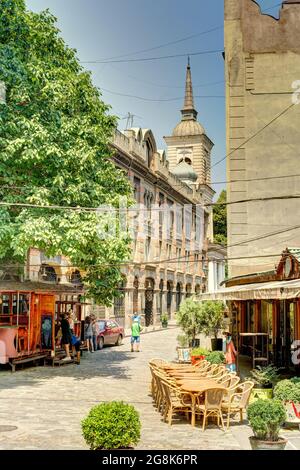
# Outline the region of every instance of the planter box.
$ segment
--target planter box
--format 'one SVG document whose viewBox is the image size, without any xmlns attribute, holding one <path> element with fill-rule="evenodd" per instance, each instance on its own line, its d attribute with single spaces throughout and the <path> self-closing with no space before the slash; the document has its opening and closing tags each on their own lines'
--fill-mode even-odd
<svg viewBox="0 0 300 470">
<path fill-rule="evenodd" d="M 264 399 L 262 400 L 268 399 L 272 399 L 273 397 L 273 389 L 271 388 L 267 389 L 259 388 L 253 388 L 250 397 L 249 404 L 250 404 L 258 400 L 259 399 Z"/>
<path fill-rule="evenodd" d="M 178 347 L 177 349 L 178 357 L 178 361 L 181 362 L 190 362 L 191 360 L 191 355 L 190 357 L 191 349 L 192 348 L 184 348 Z"/>
<path fill-rule="evenodd" d="M 280 439 L 280 440 L 276 442 L 268 441 L 264 441 L 260 440 L 255 437 L 251 437 L 249 438 L 252 450 L 284 450 L 287 444 L 287 440 L 285 439 Z"/>
<path fill-rule="evenodd" d="M 205 356 L 203 355 L 192 355 L 191 357 L 191 361 L 192 365 L 194 365 L 201 361 L 205 359 Z"/>
</svg>

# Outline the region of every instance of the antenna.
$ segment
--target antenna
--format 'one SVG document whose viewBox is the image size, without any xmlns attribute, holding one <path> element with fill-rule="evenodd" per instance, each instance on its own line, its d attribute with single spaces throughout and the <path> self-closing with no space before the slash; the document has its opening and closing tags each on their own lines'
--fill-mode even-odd
<svg viewBox="0 0 300 470">
<path fill-rule="evenodd" d="M 126 127 L 126 129 L 129 129 L 133 127 L 134 115 L 135 114 L 131 114 L 129 111 L 128 113 Z"/>
</svg>

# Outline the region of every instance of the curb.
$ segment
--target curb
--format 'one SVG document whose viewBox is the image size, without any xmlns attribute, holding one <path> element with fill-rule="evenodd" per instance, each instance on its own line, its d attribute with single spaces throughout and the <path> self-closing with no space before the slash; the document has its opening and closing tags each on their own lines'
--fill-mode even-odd
<svg viewBox="0 0 300 470">
<path fill-rule="evenodd" d="M 141 332 L 141 336 L 145 334 L 155 333 L 158 332 L 163 331 L 167 331 L 173 329 L 180 328 L 176 325 L 173 326 L 173 325 L 166 328 L 159 327 L 148 331 L 143 331 Z M 127 334 L 125 332 L 125 338 L 127 337 L 131 337 L 131 333 Z"/>
</svg>

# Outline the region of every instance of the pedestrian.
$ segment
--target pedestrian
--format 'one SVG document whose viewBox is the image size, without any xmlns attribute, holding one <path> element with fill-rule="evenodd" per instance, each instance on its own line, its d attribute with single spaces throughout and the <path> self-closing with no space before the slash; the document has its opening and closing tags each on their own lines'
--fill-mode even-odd
<svg viewBox="0 0 300 470">
<path fill-rule="evenodd" d="M 66 357 L 61 360 L 65 361 L 70 361 L 72 360 L 70 354 L 70 343 L 72 346 L 72 333 L 70 327 L 67 317 L 66 313 L 62 314 L 61 325 L 62 337 L 61 342 L 64 348 L 66 353 Z"/>
<path fill-rule="evenodd" d="M 93 334 L 92 338 L 94 351 L 97 351 L 98 349 L 97 339 L 99 332 L 99 327 L 98 322 L 95 316 L 91 316 L 92 322 L 92 334 Z"/>
<path fill-rule="evenodd" d="M 93 338 L 92 321 L 89 315 L 85 318 L 84 333 L 86 342 L 87 340 L 87 344 L 88 352 L 89 350 L 92 354 L 94 351 L 93 342 Z"/>
<path fill-rule="evenodd" d="M 80 339 L 75 335 L 73 333 L 72 338 L 72 347 L 73 359 L 74 357 L 74 360 L 76 355 L 76 359 L 75 363 L 79 365 L 80 363 L 81 353 L 80 349 L 81 343 Z"/>
<path fill-rule="evenodd" d="M 72 309 L 71 308 L 68 312 L 67 316 L 72 334 L 74 334 L 74 318 Z"/>
<path fill-rule="evenodd" d="M 227 332 L 225 333 L 226 337 L 226 351 L 225 355 L 226 363 L 226 368 L 230 370 L 232 372 L 236 372 L 236 360 L 237 352 L 236 350 L 233 342 L 231 333 Z"/>
<path fill-rule="evenodd" d="M 132 322 L 131 331 L 131 352 L 134 352 L 134 344 L 136 344 L 136 352 L 139 352 L 140 342 L 140 334 L 142 330 L 141 324 L 140 323 L 139 318 L 136 314 L 133 318 Z"/>
</svg>

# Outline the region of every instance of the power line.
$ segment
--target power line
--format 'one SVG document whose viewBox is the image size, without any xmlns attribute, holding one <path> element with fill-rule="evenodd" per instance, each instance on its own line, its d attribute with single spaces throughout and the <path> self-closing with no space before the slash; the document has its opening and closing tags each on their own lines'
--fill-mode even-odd
<svg viewBox="0 0 300 470">
<path fill-rule="evenodd" d="M 179 54 L 170 55 L 153 57 L 145 58 L 127 59 L 113 60 L 106 60 L 98 61 L 100 60 L 92 61 L 80 61 L 80 63 L 85 64 L 101 64 L 120 63 L 139 62 L 154 61 L 181 57 L 194 56 L 206 55 L 208 54 L 223 53 L 225 49 L 219 49 L 215 50 L 211 50 L 194 52 L 190 53 L 190 52 Z"/>
<path fill-rule="evenodd" d="M 296 105 L 292 103 L 279 114 L 261 128 L 237 147 L 230 152 L 221 159 L 212 165 L 211 168 L 213 168 L 222 162 L 228 157 L 232 155 L 234 153 L 252 140 L 262 132 L 276 121 L 286 113 L 292 108 Z"/>
<path fill-rule="evenodd" d="M 120 96 L 132 98 L 144 101 L 153 102 L 163 102 L 180 101 L 184 100 L 184 97 L 179 97 L 162 99 L 158 99 L 142 97 L 135 95 L 126 94 L 106 89 L 106 88 L 101 87 L 101 90 L 115 95 Z M 225 99 L 225 95 L 195 95 L 194 98 L 220 98 Z"/>
<path fill-rule="evenodd" d="M 189 40 L 199 36 L 213 32 L 217 30 L 223 29 L 223 24 L 222 26 L 218 26 L 202 32 L 187 36 L 186 37 L 156 46 L 149 48 L 133 52 L 117 56 L 109 57 L 110 58 L 100 59 L 101 60 L 108 61 L 116 59 L 119 59 L 133 55 L 149 52 L 175 44 Z"/>
</svg>

